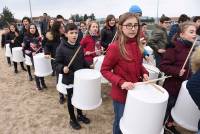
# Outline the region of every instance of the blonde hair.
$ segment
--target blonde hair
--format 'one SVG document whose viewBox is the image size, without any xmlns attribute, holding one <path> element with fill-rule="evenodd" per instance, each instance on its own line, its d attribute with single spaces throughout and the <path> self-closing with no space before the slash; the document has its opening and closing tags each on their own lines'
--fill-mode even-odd
<svg viewBox="0 0 200 134">
<path fill-rule="evenodd" d="M 89 32 L 92 25 L 94 23 L 98 25 L 98 37 L 100 34 L 100 30 L 99 23 L 96 21 L 90 21 L 90 23 L 88 25 L 87 33 L 85 34 L 89 35 Z"/>
<path fill-rule="evenodd" d="M 139 26 L 140 25 L 139 18 L 135 15 L 132 13 L 126 13 L 122 14 L 119 18 L 119 22 L 118 23 L 119 25 L 117 29 L 117 32 L 116 39 L 114 40 L 118 41 L 118 45 L 119 47 L 120 53 L 122 56 L 124 58 L 128 60 L 130 60 L 129 56 L 128 58 L 127 50 L 125 49 L 125 45 L 127 41 L 128 38 L 125 35 L 122 30 L 122 26 L 124 22 L 128 19 L 132 18 L 136 18 L 138 23 Z M 143 54 L 143 46 L 140 42 L 140 27 L 138 26 L 138 30 L 135 39 L 136 37 L 137 43 L 138 44 L 141 51 Z"/>
<path fill-rule="evenodd" d="M 193 73 L 197 72 L 200 68 L 200 47 L 197 47 L 193 53 L 191 57 L 191 61 L 192 71 Z"/>
</svg>

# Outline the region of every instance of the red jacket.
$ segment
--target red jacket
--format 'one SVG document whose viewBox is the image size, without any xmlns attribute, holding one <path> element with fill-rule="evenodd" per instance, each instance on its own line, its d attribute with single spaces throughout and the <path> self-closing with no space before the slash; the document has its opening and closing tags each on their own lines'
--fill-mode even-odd
<svg viewBox="0 0 200 134">
<path fill-rule="evenodd" d="M 100 49 L 100 46 L 102 45 L 98 44 L 98 47 L 96 41 L 93 39 L 91 35 L 86 35 L 81 41 L 80 43 L 83 48 L 84 52 L 84 55 L 86 51 L 95 52 L 93 54 L 89 55 L 85 55 L 85 60 L 90 63 L 93 63 L 93 59 L 96 55 L 95 51 L 95 47 L 98 49 Z"/>
<path fill-rule="evenodd" d="M 186 71 L 183 76 L 181 76 L 180 78 L 179 73 L 183 65 L 190 50 L 192 44 L 190 45 L 186 45 L 181 41 L 178 40 L 175 44 L 175 48 L 171 48 L 167 49 L 167 50 L 164 55 L 163 59 L 161 61 L 160 66 L 160 70 L 166 74 L 166 75 L 170 75 L 173 76 L 165 80 L 163 87 L 168 91 L 171 96 L 175 96 L 177 97 L 181 87 L 182 82 L 187 79 L 191 76 L 191 71 L 189 68 L 189 63 L 187 63 L 185 68 L 186 70 Z"/>
<path fill-rule="evenodd" d="M 110 45 L 109 46 L 107 51 L 102 65 L 101 70 L 102 75 L 112 83 L 112 89 L 110 94 L 111 94 L 112 99 L 122 103 L 125 103 L 127 94 L 127 90 L 123 90 L 121 89 L 121 85 L 125 82 L 132 82 L 134 83 L 142 80 L 143 74 L 148 74 L 148 73 L 145 69 L 142 64 L 142 55 L 138 46 L 135 39 L 133 41 L 133 39 L 129 41 L 128 41 L 125 47 L 129 56 L 131 59 L 132 60 L 127 60 L 121 56 L 117 42 L 115 42 Z"/>
</svg>

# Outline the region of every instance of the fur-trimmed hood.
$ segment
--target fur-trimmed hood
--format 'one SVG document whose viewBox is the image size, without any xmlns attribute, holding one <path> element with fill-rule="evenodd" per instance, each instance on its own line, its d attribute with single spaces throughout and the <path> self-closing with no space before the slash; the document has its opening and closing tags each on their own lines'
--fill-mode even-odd
<svg viewBox="0 0 200 134">
<path fill-rule="evenodd" d="M 197 47 L 193 53 L 191 57 L 191 60 L 192 72 L 194 72 L 194 73 L 198 71 L 199 69 L 200 71 L 200 47 Z"/>
</svg>

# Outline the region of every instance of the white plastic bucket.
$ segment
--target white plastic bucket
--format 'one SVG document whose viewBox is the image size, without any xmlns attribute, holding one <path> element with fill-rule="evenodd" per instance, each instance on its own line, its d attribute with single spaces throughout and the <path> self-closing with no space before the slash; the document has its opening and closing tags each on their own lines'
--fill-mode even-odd
<svg viewBox="0 0 200 134">
<path fill-rule="evenodd" d="M 35 69 L 35 75 L 41 77 L 47 76 L 51 74 L 52 74 L 53 70 L 52 71 L 51 60 L 44 57 L 44 53 L 39 53 L 34 56 L 33 57 Z"/>
<path fill-rule="evenodd" d="M 63 74 L 59 74 L 58 81 L 57 86 L 56 84 L 56 89 L 61 93 L 67 95 L 67 89 L 65 88 L 67 88 L 65 84 L 62 83 Z"/>
<path fill-rule="evenodd" d="M 123 116 L 120 121 L 120 128 L 123 134 L 162 134 L 163 132 L 163 123 L 167 105 L 168 99 L 169 96 L 167 91 L 163 88 L 157 85 L 153 84 L 142 84 L 144 85 L 139 85 L 134 88 L 133 90 L 129 90 L 127 96 L 124 112 Z"/>
<path fill-rule="evenodd" d="M 23 47 L 15 47 L 13 48 L 12 49 L 12 56 L 13 54 L 12 58 L 13 56 L 12 60 L 15 62 L 23 62 L 25 60 L 23 55 L 22 48 Z"/>
<path fill-rule="evenodd" d="M 101 93 L 101 74 L 97 70 L 91 69 L 80 69 L 74 73 L 74 89 L 72 99 L 72 104 L 77 108 L 84 110 L 90 110 L 95 109 L 100 106 L 102 102 Z"/>
<path fill-rule="evenodd" d="M 104 55 L 100 55 L 102 56 L 98 56 L 93 59 L 94 67 L 94 69 L 99 71 L 100 72 L 102 64 L 104 59 Z M 109 83 L 107 79 L 105 79 L 101 74 L 101 83 L 105 83 L 103 84 Z"/>
<path fill-rule="evenodd" d="M 156 67 L 152 65 L 147 64 L 143 64 L 143 65 L 145 68 L 149 73 L 149 77 L 150 81 L 152 79 L 157 79 L 160 72 L 160 70 Z"/>
<path fill-rule="evenodd" d="M 10 48 L 10 44 L 6 44 L 5 47 L 5 56 L 8 57 L 12 57 L 11 49 Z"/>
<path fill-rule="evenodd" d="M 200 112 L 197 106 L 192 99 L 186 87 L 186 85 L 187 81 L 184 81 L 181 88 L 175 105 L 171 112 L 171 114 L 175 122 L 182 127 L 188 130 L 197 132 L 198 130 L 198 122 L 200 119 Z"/>
<path fill-rule="evenodd" d="M 32 62 L 30 57 L 27 55 L 25 55 L 25 64 L 31 66 L 32 66 Z"/>
</svg>

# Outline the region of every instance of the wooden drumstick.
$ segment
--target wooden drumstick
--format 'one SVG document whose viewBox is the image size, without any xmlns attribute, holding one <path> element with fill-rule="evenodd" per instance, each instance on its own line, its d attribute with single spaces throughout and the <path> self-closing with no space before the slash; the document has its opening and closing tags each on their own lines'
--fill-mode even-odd
<svg viewBox="0 0 200 134">
<path fill-rule="evenodd" d="M 156 89 L 162 93 L 163 93 L 165 92 L 161 90 L 160 87 L 159 87 L 156 85 L 152 83 L 150 84 L 156 88 L 154 89 Z"/>
<path fill-rule="evenodd" d="M 81 47 L 82 46 L 79 46 L 72 58 L 69 63 L 67 67 L 69 68 L 76 57 Z"/>
<path fill-rule="evenodd" d="M 138 82 L 134 84 L 135 86 L 139 85 L 152 83 L 157 81 L 161 80 L 172 77 L 173 76 L 166 76 L 156 79 L 154 79 L 143 82 Z"/>
<path fill-rule="evenodd" d="M 196 38 L 190 50 L 184 63 L 181 69 L 182 71 L 184 69 L 189 58 L 196 43 L 197 39 L 198 38 Z"/>
</svg>

